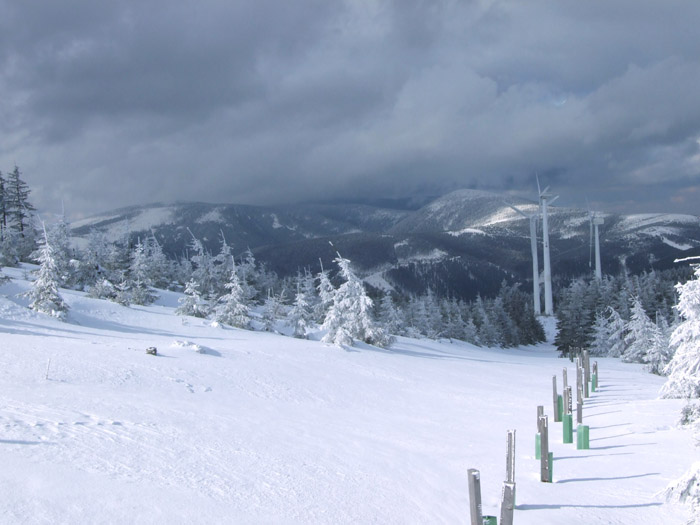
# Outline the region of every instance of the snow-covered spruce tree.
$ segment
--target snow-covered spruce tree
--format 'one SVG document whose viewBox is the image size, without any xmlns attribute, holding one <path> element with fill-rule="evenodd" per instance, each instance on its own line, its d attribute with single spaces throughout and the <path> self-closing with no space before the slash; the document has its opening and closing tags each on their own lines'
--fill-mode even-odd
<svg viewBox="0 0 700 525">
<path fill-rule="evenodd" d="M 37 260 L 40 265 L 37 276 L 32 285 L 32 288 L 25 294 L 31 300 L 30 309 L 50 315 L 64 321 L 67 312 L 69 308 L 59 293 L 58 288 L 59 277 L 55 262 L 53 249 L 49 242 L 48 236 L 44 227 L 44 239 L 38 254 Z"/>
<path fill-rule="evenodd" d="M 675 354 L 665 370 L 669 378 L 660 391 L 663 398 L 700 398 L 700 264 L 694 263 L 694 278 L 684 284 L 677 285 L 677 290 L 679 294 L 677 309 L 683 321 L 672 331 L 670 342 L 675 349 Z"/>
<path fill-rule="evenodd" d="M 284 301 L 285 291 L 283 290 L 279 295 L 275 294 L 272 290 L 268 290 L 268 295 L 264 302 L 262 316 L 264 331 L 273 332 L 275 322 L 282 317 L 282 312 L 284 308 Z"/>
<path fill-rule="evenodd" d="M 133 250 L 131 256 L 131 263 L 129 268 L 128 277 L 130 282 L 131 296 L 131 303 L 138 305 L 148 305 L 154 302 L 159 296 L 151 288 L 152 283 L 151 272 L 150 259 L 147 254 L 144 244 L 139 240 Z"/>
<path fill-rule="evenodd" d="M 625 352 L 626 348 L 625 338 L 627 331 L 627 323 L 614 308 L 608 306 L 608 312 L 606 330 L 608 334 L 608 344 L 609 346 L 608 357 L 619 357 Z"/>
<path fill-rule="evenodd" d="M 600 311 L 596 313 L 591 342 L 590 341 L 589 350 L 591 356 L 605 356 L 609 355 L 610 347 L 607 317 Z"/>
<path fill-rule="evenodd" d="M 293 336 L 297 338 L 306 338 L 311 324 L 312 314 L 310 305 L 307 299 L 307 293 L 304 287 L 300 284 L 297 290 L 292 308 L 290 310 L 287 317 L 288 322 L 293 329 Z"/>
<path fill-rule="evenodd" d="M 394 335 L 403 333 L 403 321 L 395 305 L 392 297 L 390 291 L 385 291 L 385 292 L 380 303 L 379 314 L 379 320 L 381 324 L 388 333 Z"/>
<path fill-rule="evenodd" d="M 233 265 L 229 280 L 225 286 L 228 291 L 228 293 L 219 298 L 219 301 L 214 310 L 214 317 L 215 321 L 232 326 L 245 329 L 249 328 L 250 324 L 249 308 L 242 285 L 235 266 Z"/>
<path fill-rule="evenodd" d="M 191 316 L 201 318 L 206 318 L 208 314 L 208 306 L 199 293 L 197 282 L 192 278 L 186 285 L 183 296 L 178 301 L 179 305 L 175 312 L 178 315 Z"/>
<path fill-rule="evenodd" d="M 673 356 L 673 350 L 670 344 L 670 328 L 664 317 L 656 315 L 658 319 L 652 328 L 652 338 L 651 345 L 647 353 L 647 369 L 652 373 L 658 375 L 665 375 L 665 369 Z"/>
<path fill-rule="evenodd" d="M 339 256 L 335 260 L 339 267 L 341 276 L 345 280 L 333 294 L 333 302 L 327 313 L 323 326 L 329 332 L 323 337 L 323 342 L 339 345 L 352 345 L 355 339 L 378 346 L 388 346 L 391 342 L 391 338 L 386 333 L 372 318 L 372 300 L 367 296 L 363 284 L 350 268 L 350 261 Z"/>
<path fill-rule="evenodd" d="M 634 296 L 630 320 L 627 324 L 627 333 L 625 337 L 626 349 L 621 357 L 624 362 L 648 363 L 647 354 L 652 344 L 654 328 L 653 324 L 644 310 L 641 300 L 638 296 Z"/>
<path fill-rule="evenodd" d="M 5 203 L 8 228 L 15 233 L 15 241 L 17 250 L 20 260 L 24 260 L 28 259 L 35 249 L 36 241 L 36 233 L 33 224 L 33 212 L 35 209 L 28 199 L 31 192 L 27 184 L 21 177 L 21 172 L 16 165 L 13 171 L 8 174 L 5 186 Z"/>
<path fill-rule="evenodd" d="M 329 309 L 333 303 L 333 298 L 335 293 L 335 289 L 330 281 L 327 271 L 322 268 L 318 276 L 318 283 L 317 287 L 319 300 L 314 309 L 314 316 L 317 322 L 323 322 Z"/>
</svg>

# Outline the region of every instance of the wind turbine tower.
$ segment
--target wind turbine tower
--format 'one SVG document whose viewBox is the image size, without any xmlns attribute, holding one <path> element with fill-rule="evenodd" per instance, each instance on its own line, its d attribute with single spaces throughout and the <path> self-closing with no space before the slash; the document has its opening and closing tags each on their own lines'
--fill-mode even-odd
<svg viewBox="0 0 700 525">
<path fill-rule="evenodd" d="M 524 217 L 529 219 L 530 223 L 530 231 L 532 258 L 533 274 L 533 305 L 535 315 L 539 316 L 541 312 L 540 291 L 539 272 L 538 249 L 537 244 L 537 225 L 538 213 L 527 214 L 512 205 L 508 204 L 512 209 Z"/>
<path fill-rule="evenodd" d="M 600 251 L 599 228 L 604 222 L 603 218 L 594 214 L 593 214 L 591 218 L 594 227 L 595 249 L 595 276 L 598 281 L 602 280 L 601 260 Z"/>
<path fill-rule="evenodd" d="M 545 315 L 549 316 L 553 316 L 553 304 L 551 274 L 551 266 L 549 244 L 548 217 L 548 206 L 552 204 L 559 196 L 554 196 L 549 190 L 549 186 L 540 191 L 538 180 L 538 187 L 540 203 L 542 211 L 543 231 L 544 277 L 545 299 Z"/>
</svg>

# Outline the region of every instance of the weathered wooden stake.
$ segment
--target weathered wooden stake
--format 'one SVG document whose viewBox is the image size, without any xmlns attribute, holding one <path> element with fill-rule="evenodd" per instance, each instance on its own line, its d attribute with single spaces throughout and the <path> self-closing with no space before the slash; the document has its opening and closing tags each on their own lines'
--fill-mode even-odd
<svg viewBox="0 0 700 525">
<path fill-rule="evenodd" d="M 537 406 L 537 432 L 535 436 L 535 455 L 536 459 L 541 459 L 541 426 L 540 419 L 544 413 L 544 406 Z"/>
<path fill-rule="evenodd" d="M 559 414 L 560 414 L 559 407 L 559 400 L 557 390 L 557 384 L 556 375 L 552 376 L 553 390 L 553 407 L 554 421 L 556 422 L 561 421 Z"/>
<path fill-rule="evenodd" d="M 513 518 L 515 503 L 515 483 L 505 482 L 502 490 L 501 511 L 500 521 L 501 525 L 513 525 Z"/>
<path fill-rule="evenodd" d="M 515 503 L 515 430 L 509 430 L 507 436 L 507 461 L 506 480 L 503 487 L 501 505 L 501 525 L 512 525 L 513 521 L 513 514 Z"/>
<path fill-rule="evenodd" d="M 580 424 L 582 423 L 583 409 L 583 395 L 582 388 L 580 385 L 578 390 L 577 411 L 577 423 Z"/>
<path fill-rule="evenodd" d="M 471 525 L 483 525 L 482 505 L 480 483 L 480 472 L 476 469 L 468 469 L 468 480 L 470 504 L 470 509 Z"/>
<path fill-rule="evenodd" d="M 507 434 L 507 460 L 506 481 L 515 483 L 515 440 L 516 430 L 509 430 Z"/>
<path fill-rule="evenodd" d="M 548 417 L 544 414 L 540 419 L 541 449 L 541 482 L 551 482 L 551 477 L 550 472 L 551 468 L 550 461 L 550 457 L 548 441 Z"/>
<path fill-rule="evenodd" d="M 47 364 L 45 378 L 47 381 L 49 378 L 49 370 L 51 362 L 51 360 L 49 357 Z"/>
<path fill-rule="evenodd" d="M 584 394 L 585 398 L 590 397 L 589 385 L 591 372 L 590 367 L 590 362 L 589 351 L 585 350 L 583 353 L 584 371 Z"/>
<path fill-rule="evenodd" d="M 565 391 L 568 385 L 568 383 L 567 368 L 565 367 L 564 366 L 562 376 L 563 374 L 563 391 Z"/>
<path fill-rule="evenodd" d="M 566 413 L 570 415 L 573 413 L 572 408 L 573 401 L 572 386 L 568 386 L 566 392 L 567 396 Z"/>
</svg>

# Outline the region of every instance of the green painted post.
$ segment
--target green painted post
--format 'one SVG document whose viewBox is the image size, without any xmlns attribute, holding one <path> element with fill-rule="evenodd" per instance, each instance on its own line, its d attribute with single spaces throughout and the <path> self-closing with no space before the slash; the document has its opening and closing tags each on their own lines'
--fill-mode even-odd
<svg viewBox="0 0 700 525">
<path fill-rule="evenodd" d="M 483 525 L 497 525 L 497 517 L 495 516 L 483 516 Z"/>
<path fill-rule="evenodd" d="M 565 414 L 563 417 L 563 443 L 567 444 L 569 443 L 573 443 L 573 416 L 570 414 Z"/>
<path fill-rule="evenodd" d="M 579 425 L 577 428 L 577 449 L 582 450 L 587 450 L 590 448 L 589 443 L 589 425 Z"/>
<path fill-rule="evenodd" d="M 553 477 L 553 452 L 549 452 L 548 458 L 549 460 L 549 482 L 552 483 Z"/>
<path fill-rule="evenodd" d="M 592 392 L 595 392 L 597 388 L 597 376 L 594 372 L 594 374 L 592 374 L 592 379 L 591 383 L 592 388 Z"/>
<path fill-rule="evenodd" d="M 541 459 L 541 435 L 538 431 L 535 436 L 535 451 L 536 459 Z"/>
<path fill-rule="evenodd" d="M 563 400 L 562 395 L 558 395 L 557 398 L 557 404 L 558 420 L 561 421 L 564 413 L 563 408 Z"/>
<path fill-rule="evenodd" d="M 583 425 L 583 449 L 587 450 L 591 448 L 590 447 L 589 440 L 590 442 L 589 433 L 589 428 L 591 428 L 587 425 Z"/>
</svg>

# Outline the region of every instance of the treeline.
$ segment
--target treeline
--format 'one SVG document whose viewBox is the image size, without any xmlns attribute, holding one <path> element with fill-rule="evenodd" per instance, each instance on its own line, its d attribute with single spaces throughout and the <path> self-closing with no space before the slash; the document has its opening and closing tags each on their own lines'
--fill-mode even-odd
<svg viewBox="0 0 700 525">
<path fill-rule="evenodd" d="M 656 271 L 635 275 L 606 276 L 602 279 L 577 279 L 559 293 L 557 306 L 558 333 L 554 343 L 564 357 L 581 349 L 590 349 L 591 355 L 619 357 L 628 362 L 645 363 L 652 373 L 663 374 L 665 367 L 673 356 L 673 348 L 670 342 L 671 334 L 680 321 L 675 306 L 678 300 L 676 288 L 678 284 L 687 282 L 692 276 L 692 268 L 686 264 L 672 270 Z"/>
<path fill-rule="evenodd" d="M 391 334 L 418 337 L 455 339 L 490 347 L 511 347 L 544 341 L 543 329 L 534 316 L 531 296 L 516 286 L 503 283 L 495 298 L 478 298 L 471 302 L 436 296 L 430 289 L 426 294 L 406 296 L 388 292 L 371 300 L 365 286 L 352 269 L 349 261 L 338 255 L 334 271 L 321 268 L 316 274 L 308 268 L 291 277 L 281 279 L 257 261 L 250 249 L 237 257 L 221 232 L 218 253 L 212 254 L 193 234 L 186 256 L 176 259 L 167 258 L 154 235 L 134 239 L 126 226 L 117 239 L 108 239 L 103 231 L 91 231 L 83 247 L 71 247 L 69 227 L 64 217 L 35 231 L 29 188 L 21 181 L 19 169 L 15 169 L 7 179 L 3 179 L 3 224 L 2 265 L 13 266 L 23 261 L 40 263 L 30 296 L 33 308 L 64 319 L 68 307 L 59 294 L 59 288 L 82 290 L 92 297 L 111 300 L 124 305 L 148 305 L 157 299 L 159 288 L 184 292 L 177 314 L 194 316 L 237 327 L 273 330 L 285 325 L 295 337 L 304 337 L 319 324 L 327 333 L 325 341 L 349 345 L 354 339 L 385 346 L 391 342 Z"/>
</svg>

